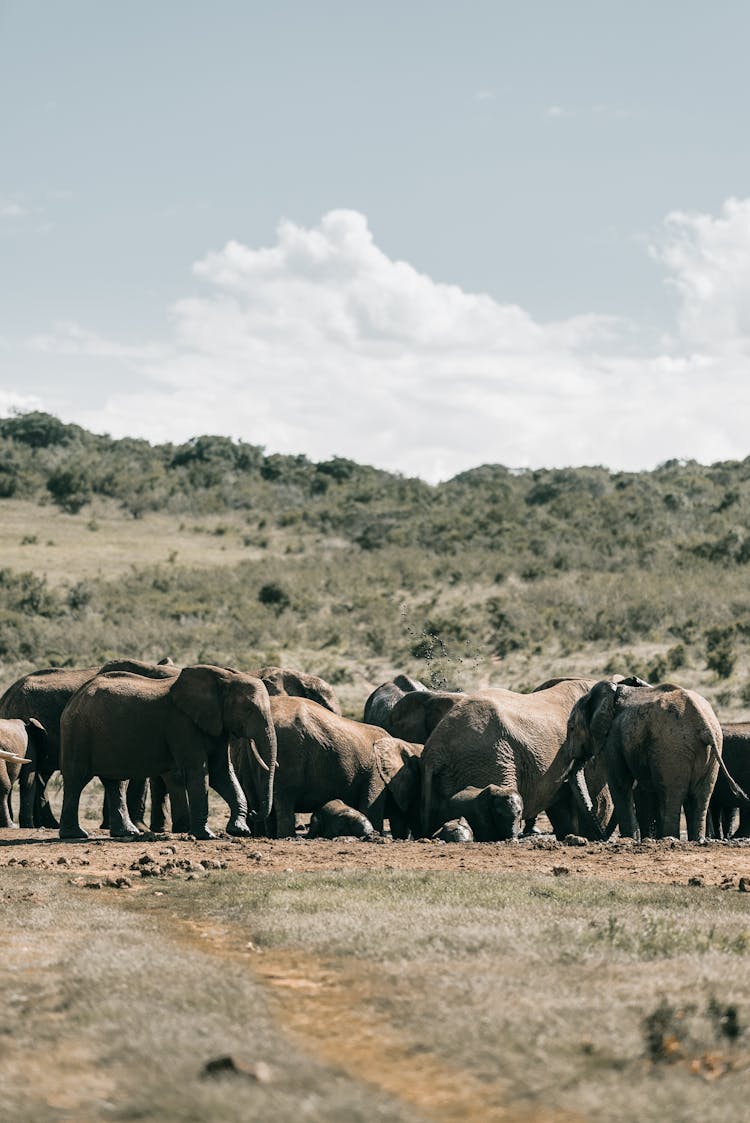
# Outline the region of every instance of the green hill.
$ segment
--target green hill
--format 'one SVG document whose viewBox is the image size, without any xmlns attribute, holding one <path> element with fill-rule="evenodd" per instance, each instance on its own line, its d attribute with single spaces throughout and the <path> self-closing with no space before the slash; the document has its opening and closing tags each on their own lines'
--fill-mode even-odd
<svg viewBox="0 0 750 1123">
<path fill-rule="evenodd" d="M 371 684 L 401 668 L 450 686 L 493 682 L 521 689 L 551 675 L 620 669 L 697 686 L 717 703 L 723 716 L 743 716 L 750 705 L 747 671 L 750 627 L 750 459 L 711 465 L 671 461 L 648 473 L 618 473 L 600 467 L 518 471 L 488 464 L 436 486 L 337 458 L 316 464 L 304 456 L 265 455 L 263 448 L 219 436 L 200 436 L 180 446 L 96 435 L 45 414 L 33 413 L 0 420 L 0 677 L 3 684 L 30 667 L 59 663 L 86 664 L 121 654 L 214 660 L 245 667 L 279 660 L 332 678 L 355 713 Z"/>
</svg>

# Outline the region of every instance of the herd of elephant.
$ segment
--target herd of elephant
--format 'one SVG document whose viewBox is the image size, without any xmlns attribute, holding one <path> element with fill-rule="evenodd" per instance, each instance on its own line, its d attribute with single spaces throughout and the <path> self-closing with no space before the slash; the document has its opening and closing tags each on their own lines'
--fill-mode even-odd
<svg viewBox="0 0 750 1123">
<path fill-rule="evenodd" d="M 177 667 L 168 658 L 157 664 L 128 660 L 112 661 L 99 668 L 38 670 L 14 682 L 0 698 L 0 827 L 58 827 L 63 840 L 88 837 L 79 822 L 79 800 L 84 787 L 97 775 L 105 787 L 105 823 L 114 837 L 136 836 L 146 830 L 146 792 L 151 789 L 150 830 L 187 832 L 201 839 L 214 837 L 208 826 L 208 790 L 210 785 L 229 806 L 228 834 L 294 837 L 297 813 L 310 813 L 309 837 L 367 836 L 382 831 L 387 820 L 393 837 L 499 842 L 536 831 L 536 818 L 545 812 L 558 839 L 573 834 L 604 841 L 617 828 L 623 837 L 679 837 L 683 811 L 689 840 L 750 834 L 750 723 L 720 724 L 709 702 L 698 693 L 670 684 L 653 686 L 635 677 L 551 679 L 527 694 L 493 687 L 469 693 L 436 691 L 403 674 L 380 686 L 366 700 L 362 722 L 343 716 L 333 688 L 319 677 L 270 666 L 248 673 L 213 665 Z M 59 824 L 50 807 L 45 786 L 57 769 L 63 777 L 63 801 Z M 12 815 L 11 791 L 16 782 L 20 792 L 18 823 Z"/>
</svg>

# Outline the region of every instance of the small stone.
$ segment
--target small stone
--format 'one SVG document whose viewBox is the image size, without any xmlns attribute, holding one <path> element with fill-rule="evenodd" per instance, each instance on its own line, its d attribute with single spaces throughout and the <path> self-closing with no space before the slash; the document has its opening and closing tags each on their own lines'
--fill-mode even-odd
<svg viewBox="0 0 750 1123">
<path fill-rule="evenodd" d="M 216 1078 L 225 1076 L 240 1077 L 264 1084 L 269 1083 L 272 1078 L 270 1067 L 264 1062 L 246 1063 L 238 1060 L 230 1055 L 224 1055 L 212 1059 L 205 1063 L 201 1072 L 202 1077 Z"/>
<path fill-rule="evenodd" d="M 139 864 L 144 865 L 155 863 L 155 859 L 147 853 L 143 853 L 137 860 Z"/>
<path fill-rule="evenodd" d="M 588 840 L 582 836 L 572 834 L 568 834 L 563 840 L 563 844 L 567 846 L 581 847 L 588 845 Z"/>
<path fill-rule="evenodd" d="M 84 887 L 90 889 L 101 889 L 103 884 L 100 879 L 89 879 L 83 883 Z"/>
<path fill-rule="evenodd" d="M 702 875 L 695 875 L 688 878 L 688 886 L 695 887 L 701 887 L 705 886 L 705 881 Z"/>
<path fill-rule="evenodd" d="M 553 866 L 552 872 L 555 877 L 570 875 L 570 871 L 569 867 L 563 866 Z"/>
<path fill-rule="evenodd" d="M 70 860 L 64 856 L 60 856 L 57 860 L 57 865 L 64 866 L 70 866 Z"/>
<path fill-rule="evenodd" d="M 132 888 L 132 882 L 127 876 L 119 876 L 115 877 L 109 876 L 106 879 L 106 885 L 117 889 L 128 888 Z"/>
<path fill-rule="evenodd" d="M 741 877 L 739 881 L 739 891 L 745 893 L 750 892 L 750 877 Z"/>
</svg>

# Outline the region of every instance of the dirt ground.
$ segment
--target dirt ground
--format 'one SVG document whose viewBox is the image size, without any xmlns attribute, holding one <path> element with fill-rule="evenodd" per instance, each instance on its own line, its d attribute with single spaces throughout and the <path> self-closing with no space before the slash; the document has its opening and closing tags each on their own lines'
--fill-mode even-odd
<svg viewBox="0 0 750 1123">
<path fill-rule="evenodd" d="M 219 838 L 200 842 L 183 835 L 145 835 L 134 841 L 117 841 L 100 832 L 81 842 L 61 842 L 55 832 L 2 829 L 0 833 L 0 868 L 19 866 L 57 871 L 70 877 L 101 878 L 184 875 L 210 868 L 226 868 L 238 873 L 379 870 L 508 872 L 545 875 L 602 877 L 611 880 L 659 884 L 739 887 L 743 877 L 750 891 L 750 840 L 693 844 L 671 840 L 636 842 L 622 839 L 605 844 L 585 843 L 581 840 L 559 841 L 544 835 L 511 843 L 485 844 L 448 844 L 431 841 L 394 842 L 386 838 L 371 842 L 341 839 L 333 841 L 300 838 L 285 840 Z"/>
</svg>

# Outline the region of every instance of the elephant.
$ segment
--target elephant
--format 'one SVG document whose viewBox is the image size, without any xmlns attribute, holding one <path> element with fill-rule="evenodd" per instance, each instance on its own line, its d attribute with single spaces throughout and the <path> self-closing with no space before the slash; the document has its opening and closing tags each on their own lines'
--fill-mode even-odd
<svg viewBox="0 0 750 1123">
<path fill-rule="evenodd" d="M 336 799 L 328 802 L 313 812 L 308 829 L 308 839 L 317 838 L 332 839 L 343 837 L 371 838 L 375 832 L 372 824 L 366 816 L 345 804 L 342 800 Z"/>
<path fill-rule="evenodd" d="M 564 749 L 580 762 L 603 753 L 617 823 L 622 837 L 639 837 L 633 790 L 636 781 L 645 807 L 653 800 L 657 837 L 680 837 L 680 812 L 684 806 L 689 842 L 704 839 L 708 804 L 718 773 L 723 770 L 735 798 L 748 799 L 730 777 L 722 760 L 723 731 L 709 702 L 699 694 L 669 683 L 646 687 L 636 687 L 606 680 L 596 683 L 571 709 Z"/>
<path fill-rule="evenodd" d="M 6 828 L 17 826 L 12 817 L 9 804 L 10 792 L 14 781 L 20 777 L 24 766 L 29 764 L 30 759 L 27 755 L 29 745 L 46 736 L 44 729 L 35 718 L 26 720 L 16 719 L 0 719 L 0 827 Z"/>
<path fill-rule="evenodd" d="M 427 836 L 436 828 L 443 803 L 467 787 L 483 788 L 491 784 L 518 791 L 522 801 L 524 821 L 532 820 L 543 811 L 551 811 L 570 795 L 580 820 L 582 832 L 595 839 L 602 838 L 602 826 L 593 813 L 590 799 L 582 773 L 583 761 L 578 762 L 565 747 L 568 717 L 575 702 L 595 684 L 591 679 L 563 680 L 546 689 L 529 694 L 497 689 L 471 694 L 458 701 L 436 727 L 426 742 L 421 758 L 422 786 L 422 831 Z"/>
<path fill-rule="evenodd" d="M 397 701 L 386 720 L 380 724 L 392 735 L 408 741 L 424 744 L 436 726 L 461 698 L 467 697 L 463 692 L 433 691 L 426 688 L 406 693 Z"/>
<path fill-rule="evenodd" d="M 441 815 L 443 819 L 464 818 L 471 828 L 474 840 L 478 842 L 502 841 L 517 838 L 521 830 L 523 805 L 519 793 L 513 788 L 504 788 L 491 784 L 484 788 L 469 787 L 456 793 L 441 805 Z"/>
<path fill-rule="evenodd" d="M 229 738 L 243 738 L 263 771 L 264 780 L 258 784 L 261 814 L 269 816 L 272 804 L 277 745 L 267 690 L 260 679 L 221 667 L 199 665 L 184 668 L 170 678 L 152 678 L 125 672 L 101 673 L 82 686 L 67 704 L 61 719 L 61 767 L 64 789 L 59 837 L 69 839 L 88 837 L 77 821 L 81 790 L 96 774 L 102 779 L 110 802 L 111 833 L 116 836 L 134 837 L 138 832 L 127 812 L 122 780 L 163 774 L 174 768 L 183 769 L 189 800 L 191 833 L 201 839 L 214 838 L 207 825 L 209 783 L 230 806 L 228 834 L 249 835 L 246 801 L 229 761 Z"/>
<path fill-rule="evenodd" d="M 262 680 L 267 689 L 269 696 L 285 695 L 306 698 L 322 705 L 335 714 L 341 715 L 341 707 L 333 687 L 320 677 L 278 667 L 265 667 L 251 673 Z"/>
<path fill-rule="evenodd" d="M 60 743 L 60 718 L 67 703 L 79 688 L 101 671 L 122 670 L 158 676 L 174 674 L 174 667 L 170 671 L 171 660 L 155 664 L 126 659 L 109 661 L 102 667 L 44 669 L 29 673 L 12 684 L 0 698 L 0 718 L 37 719 L 45 729 L 47 735 L 44 741 L 30 745 L 30 763 L 24 774 L 21 790 L 19 820 L 22 828 L 44 827 L 55 828 L 59 825 L 49 805 L 45 789 L 50 777 L 59 767 Z"/>
<path fill-rule="evenodd" d="M 740 801 L 732 791 L 724 774 L 720 771 L 709 802 L 709 814 L 712 830 L 708 832 L 715 837 L 724 838 L 734 837 L 741 838 L 750 837 L 750 809 Z M 746 792 L 750 789 L 750 722 L 722 723 L 723 745 L 722 758 L 727 770 L 736 783 Z M 732 828 L 739 807 L 739 825 L 733 834 Z"/>
<path fill-rule="evenodd" d="M 278 747 L 278 770 L 272 818 L 258 806 L 257 794 L 259 781 L 258 762 L 248 751 L 246 742 L 233 739 L 231 749 L 232 760 L 250 804 L 266 822 L 263 830 L 278 838 L 295 836 L 295 812 L 312 812 L 331 800 L 340 799 L 366 816 L 377 832 L 382 832 L 384 819 L 388 817 L 393 837 L 406 838 L 410 829 L 417 829 L 419 779 L 417 761 L 423 747 L 390 737 L 385 730 L 340 716 L 309 700 L 275 695 L 269 701 Z"/>
<path fill-rule="evenodd" d="M 471 827 L 468 821 L 463 817 L 459 817 L 446 822 L 431 836 L 435 840 L 449 843 L 470 842 L 476 841 Z"/>
<path fill-rule="evenodd" d="M 424 684 L 406 675 L 399 674 L 393 680 L 383 683 L 370 694 L 365 703 L 363 717 L 364 724 L 375 725 L 387 730 L 391 713 L 398 702 L 407 694 L 411 692 L 422 692 L 427 690 Z"/>
</svg>

